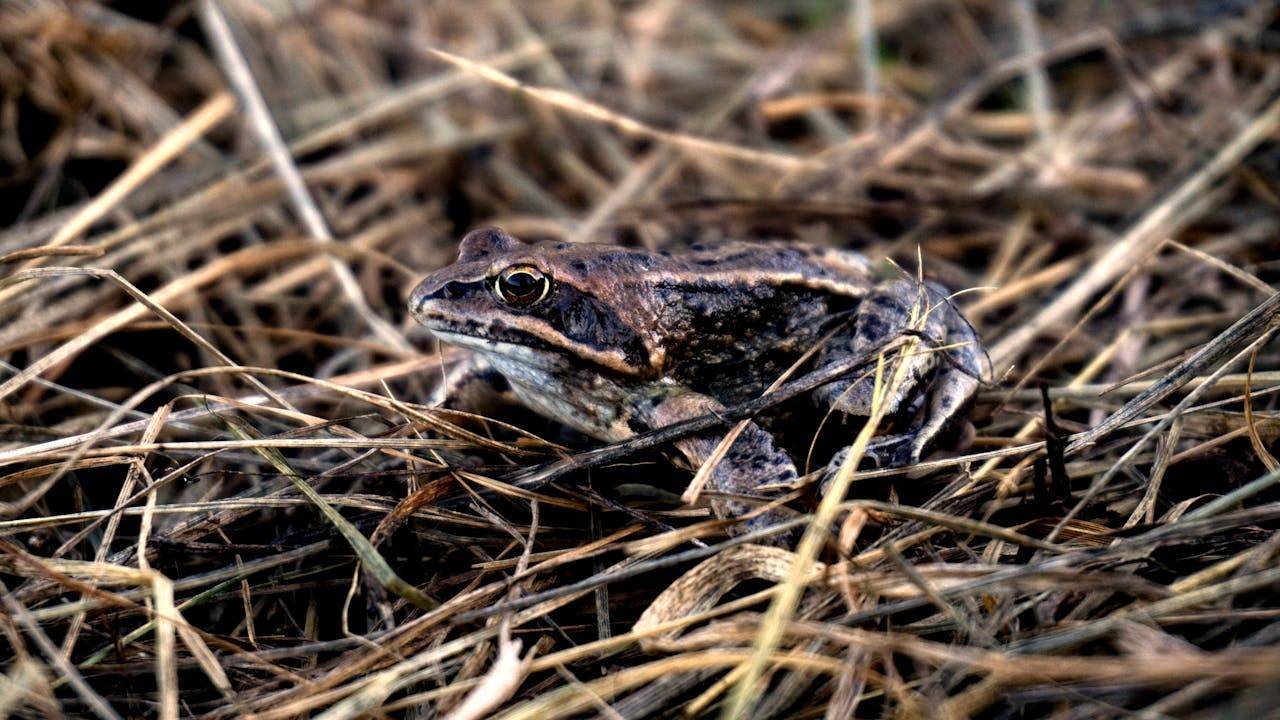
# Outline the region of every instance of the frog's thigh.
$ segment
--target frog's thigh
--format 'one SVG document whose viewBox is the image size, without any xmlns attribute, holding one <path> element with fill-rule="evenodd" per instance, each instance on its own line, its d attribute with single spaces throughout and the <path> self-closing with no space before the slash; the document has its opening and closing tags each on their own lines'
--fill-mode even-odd
<svg viewBox="0 0 1280 720">
<path fill-rule="evenodd" d="M 981 380 L 989 379 L 992 371 L 987 355 L 973 329 L 954 307 L 947 305 L 943 317 L 946 324 L 946 343 L 949 347 L 929 395 L 927 410 L 911 444 L 913 458 L 918 458 L 929 444 L 966 405 L 978 388 Z"/>
<path fill-rule="evenodd" d="M 723 496 L 711 499 L 711 505 L 717 516 L 724 518 L 738 517 L 749 512 L 759 505 L 734 498 L 740 496 L 759 497 L 758 486 L 767 483 L 784 483 L 797 479 L 797 472 L 789 456 L 774 444 L 773 437 L 754 422 L 749 422 L 716 467 L 708 481 L 712 489 Z M 655 427 L 661 427 L 691 418 L 723 410 L 723 406 L 711 397 L 691 392 L 680 392 L 663 397 L 643 412 L 645 421 Z M 713 455 L 724 435 L 722 431 L 711 431 L 690 436 L 675 442 L 676 447 L 692 466 L 699 468 Z M 733 533 L 739 534 L 767 527 L 787 518 L 786 514 L 774 511 L 760 515 L 735 527 Z"/>
<path fill-rule="evenodd" d="M 429 395 L 427 401 L 430 406 L 482 415 L 488 415 L 499 409 L 518 404 L 508 381 L 482 356 L 472 353 L 447 368 L 442 379 Z"/>
<path fill-rule="evenodd" d="M 836 335 L 829 340 L 820 354 L 819 363 L 825 364 L 853 355 L 860 355 L 900 334 L 909 327 L 914 308 L 919 303 L 927 303 L 923 309 L 934 308 L 925 321 L 924 332 L 930 338 L 941 339 L 945 333 L 945 324 L 940 314 L 947 306 L 935 307 L 940 300 L 934 293 L 922 294 L 919 285 L 911 280 L 901 279 L 880 284 L 862 301 L 851 332 Z M 875 385 L 874 366 L 863 374 L 829 384 L 814 393 L 817 402 L 841 412 L 857 416 L 870 416 Z M 917 351 L 905 359 L 907 366 L 902 381 L 888 397 L 885 412 L 889 414 L 897 413 L 903 400 L 909 397 L 920 380 L 933 366 L 935 359 L 926 346 L 917 346 Z"/>
</svg>

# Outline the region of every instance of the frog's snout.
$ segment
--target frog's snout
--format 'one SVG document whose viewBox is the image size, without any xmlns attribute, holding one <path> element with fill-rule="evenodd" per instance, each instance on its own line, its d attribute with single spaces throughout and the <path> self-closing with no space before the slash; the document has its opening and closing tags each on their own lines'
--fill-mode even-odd
<svg viewBox="0 0 1280 720">
<path fill-rule="evenodd" d="M 411 293 L 408 302 L 408 308 L 412 316 L 420 323 L 429 327 L 432 314 L 432 307 L 442 296 L 444 288 L 448 283 L 432 282 L 432 278 L 427 278 L 418 284 Z"/>
<path fill-rule="evenodd" d="M 419 283 L 411 293 L 408 304 L 411 314 L 421 323 L 429 328 L 459 311 L 458 305 L 479 292 L 485 292 L 484 283 L 479 280 L 467 280 L 454 277 L 449 273 L 443 272 L 428 277 Z"/>
</svg>

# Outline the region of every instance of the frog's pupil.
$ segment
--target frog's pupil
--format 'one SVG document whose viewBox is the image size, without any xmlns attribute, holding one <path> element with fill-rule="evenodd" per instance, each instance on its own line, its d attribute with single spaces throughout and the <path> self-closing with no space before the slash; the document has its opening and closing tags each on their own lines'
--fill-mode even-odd
<svg viewBox="0 0 1280 720">
<path fill-rule="evenodd" d="M 519 269 L 505 274 L 499 278 L 500 293 L 507 301 L 516 304 L 530 304 L 539 300 L 546 294 L 548 281 L 545 277 L 533 271 L 525 269 Z"/>
<path fill-rule="evenodd" d="M 518 272 L 508 277 L 508 287 L 512 295 L 523 297 L 521 296 L 531 295 L 535 292 L 537 281 L 530 273 L 524 272 Z"/>
</svg>

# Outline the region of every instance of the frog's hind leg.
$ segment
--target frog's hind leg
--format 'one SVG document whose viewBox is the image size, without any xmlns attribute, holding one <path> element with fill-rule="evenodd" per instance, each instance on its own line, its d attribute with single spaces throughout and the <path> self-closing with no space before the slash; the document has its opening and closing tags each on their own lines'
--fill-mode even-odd
<svg viewBox="0 0 1280 720">
<path fill-rule="evenodd" d="M 851 335 L 832 351 L 842 353 L 861 353 L 910 328 L 913 320 L 925 312 L 921 342 L 914 353 L 903 361 L 908 363 L 903 381 L 887 399 L 885 414 L 913 423 L 908 431 L 872 438 L 863 456 L 881 468 L 900 467 L 916 463 L 929 445 L 971 398 L 980 381 L 989 375 L 989 363 L 973 329 L 947 299 L 946 290 L 932 283 L 923 286 L 905 279 L 882 286 L 864 301 Z M 818 400 L 841 412 L 858 416 L 870 416 L 875 377 L 862 377 L 831 385 L 817 393 Z M 843 448 L 827 465 L 823 491 L 843 462 L 850 448 Z M 929 376 L 928 388 L 922 389 L 919 384 Z"/>
<path fill-rule="evenodd" d="M 990 381 L 992 374 L 991 364 L 984 348 L 971 325 L 949 301 L 944 300 L 938 311 L 946 325 L 946 347 L 936 352 L 946 355 L 939 359 L 939 369 L 930 389 L 922 422 L 914 432 L 914 437 L 911 441 L 911 457 L 917 460 L 929 445 L 966 406 L 982 383 Z"/>
<path fill-rule="evenodd" d="M 922 333 L 927 339 L 940 340 L 946 335 L 945 323 L 936 310 L 940 298 L 933 289 L 926 289 L 908 278 L 880 284 L 861 302 L 851 331 L 831 337 L 819 355 L 818 364 L 822 366 L 841 358 L 867 353 L 891 339 L 912 329 L 914 318 L 924 317 Z M 814 397 L 819 404 L 845 414 L 862 417 L 870 416 L 876 381 L 872 370 L 860 375 L 828 384 L 814 392 Z M 902 359 L 906 366 L 902 381 L 886 398 L 885 415 L 893 415 L 907 408 L 921 379 L 933 368 L 936 358 L 926 347 L 918 346 L 915 352 Z"/>
</svg>

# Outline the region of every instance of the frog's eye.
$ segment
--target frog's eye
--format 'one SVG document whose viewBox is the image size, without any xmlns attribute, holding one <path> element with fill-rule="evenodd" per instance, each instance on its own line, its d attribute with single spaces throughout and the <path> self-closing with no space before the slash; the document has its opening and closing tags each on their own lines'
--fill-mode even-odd
<svg viewBox="0 0 1280 720">
<path fill-rule="evenodd" d="M 514 307 L 529 307 L 541 301 L 549 294 L 551 287 L 551 279 L 536 267 L 525 265 L 516 265 L 503 270 L 498 276 L 494 284 L 495 295 L 501 302 Z"/>
</svg>

